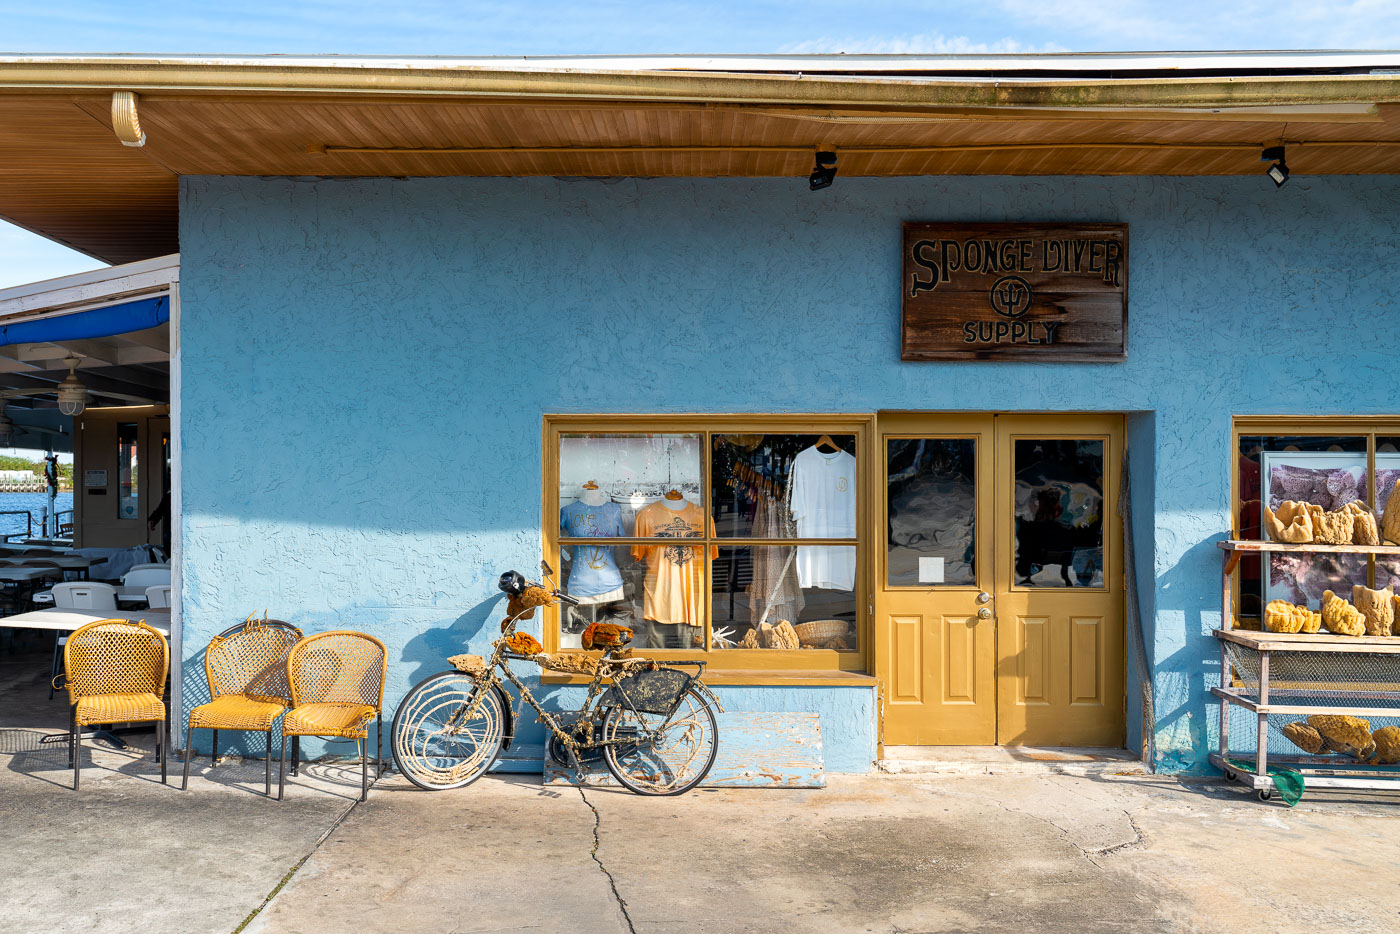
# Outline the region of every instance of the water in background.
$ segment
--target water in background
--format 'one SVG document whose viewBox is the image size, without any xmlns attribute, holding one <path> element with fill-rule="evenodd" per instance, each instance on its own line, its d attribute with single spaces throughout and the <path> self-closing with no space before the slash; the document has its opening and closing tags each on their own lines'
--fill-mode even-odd
<svg viewBox="0 0 1400 934">
<path fill-rule="evenodd" d="M 9 511 L 28 510 L 33 516 L 33 534 L 38 537 L 43 511 L 48 505 L 47 493 L 0 493 L 0 513 Z M 26 519 L 24 515 L 0 515 L 0 535 L 16 533 L 21 534 L 26 531 Z M 55 509 L 60 512 L 71 511 L 73 507 L 73 492 L 60 492 L 55 499 Z M 71 517 L 65 517 L 65 521 L 71 522 Z"/>
</svg>

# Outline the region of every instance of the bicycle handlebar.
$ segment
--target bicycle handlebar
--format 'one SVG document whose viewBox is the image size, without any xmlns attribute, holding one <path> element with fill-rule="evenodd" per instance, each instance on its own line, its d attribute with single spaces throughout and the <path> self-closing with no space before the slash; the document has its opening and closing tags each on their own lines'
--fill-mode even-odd
<svg viewBox="0 0 1400 934">
<path fill-rule="evenodd" d="M 497 585 L 501 591 L 513 596 L 518 596 L 524 593 L 527 588 L 534 585 L 518 572 L 512 570 L 501 574 Z M 574 606 L 580 605 L 580 601 L 561 589 L 551 588 L 550 592 L 552 597 L 559 602 Z"/>
</svg>

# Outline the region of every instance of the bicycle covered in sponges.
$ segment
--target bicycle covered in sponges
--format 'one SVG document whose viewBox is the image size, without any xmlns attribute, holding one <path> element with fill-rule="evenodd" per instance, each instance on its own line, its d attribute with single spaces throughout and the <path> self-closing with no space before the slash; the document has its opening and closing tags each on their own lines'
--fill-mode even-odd
<svg viewBox="0 0 1400 934">
<path fill-rule="evenodd" d="M 536 608 L 577 601 L 551 583 L 552 569 L 543 561 L 544 586 L 511 571 L 501 575 L 499 586 L 509 597 L 506 616 L 490 657 L 459 655 L 447 659 L 455 668 L 428 677 L 413 688 L 398 708 L 392 727 L 392 752 L 397 768 L 419 788 L 441 790 L 465 787 L 489 770 L 514 739 L 515 713 L 503 683 L 510 682 L 547 730 L 547 754 L 560 764 L 582 771 L 583 762 L 599 755 L 619 784 L 641 795 L 678 795 L 698 785 L 710 771 L 718 752 L 717 699 L 700 678 L 705 661 L 644 659 L 632 656 L 630 628 L 595 622 L 582 633 L 582 648 L 602 653 L 545 653 L 531 634 L 514 631 L 519 622 L 533 618 Z M 546 711 L 511 669 L 512 661 L 531 662 L 552 671 L 591 676 L 584 701 L 578 711 Z"/>
</svg>

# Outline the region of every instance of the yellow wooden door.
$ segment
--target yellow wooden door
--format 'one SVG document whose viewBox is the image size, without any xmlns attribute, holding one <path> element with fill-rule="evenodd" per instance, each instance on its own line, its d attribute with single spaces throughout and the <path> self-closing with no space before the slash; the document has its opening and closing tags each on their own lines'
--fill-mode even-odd
<svg viewBox="0 0 1400 934">
<path fill-rule="evenodd" d="M 993 574 L 993 418 L 988 415 L 881 415 L 878 459 L 881 508 L 876 513 L 884 541 L 875 550 L 876 668 L 884 687 L 883 742 L 888 745 L 967 745 L 996 743 L 996 639 L 991 597 Z"/>
<path fill-rule="evenodd" d="M 996 544 L 994 601 L 998 636 L 998 744 L 1065 746 L 1121 746 L 1125 737 L 1123 638 L 1123 576 L 1120 522 L 1117 513 L 1123 429 L 1122 416 L 1001 416 L 996 417 L 995 511 Z"/>
</svg>

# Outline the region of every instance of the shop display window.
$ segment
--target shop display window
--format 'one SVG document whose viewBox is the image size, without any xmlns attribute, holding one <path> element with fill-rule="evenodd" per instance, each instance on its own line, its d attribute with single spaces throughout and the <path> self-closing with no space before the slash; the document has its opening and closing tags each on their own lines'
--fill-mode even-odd
<svg viewBox="0 0 1400 934">
<path fill-rule="evenodd" d="M 861 668 L 863 578 L 858 471 L 865 417 L 835 417 L 828 423 L 808 418 L 788 431 L 785 417 L 775 417 L 767 424 L 753 418 L 657 418 L 651 431 L 633 430 L 640 418 L 618 419 L 630 430 L 610 426 L 605 418 L 573 418 L 551 417 L 547 488 L 557 500 L 545 506 L 559 521 L 547 534 L 547 548 L 557 555 L 561 582 L 583 605 L 558 609 L 556 633 L 547 633 L 546 647 L 578 650 L 584 629 L 592 622 L 616 622 L 634 629 L 634 648 L 645 653 L 726 653 L 727 665 L 744 666 L 740 652 L 767 659 L 790 658 L 793 668 Z"/>
<path fill-rule="evenodd" d="M 1264 540 L 1263 519 L 1265 506 L 1276 510 L 1284 500 L 1311 503 L 1331 512 L 1359 500 L 1380 519 L 1400 473 L 1400 429 L 1365 419 L 1350 422 L 1345 419 L 1278 421 L 1248 419 L 1236 425 L 1234 522 L 1236 534 L 1243 539 Z M 1318 609 L 1326 589 L 1349 596 L 1354 584 L 1383 588 L 1393 583 L 1400 589 L 1400 561 L 1384 556 L 1289 553 L 1273 553 L 1265 555 L 1246 555 L 1240 560 L 1238 605 L 1241 618 L 1258 619 L 1266 602 L 1277 599 Z"/>
</svg>

